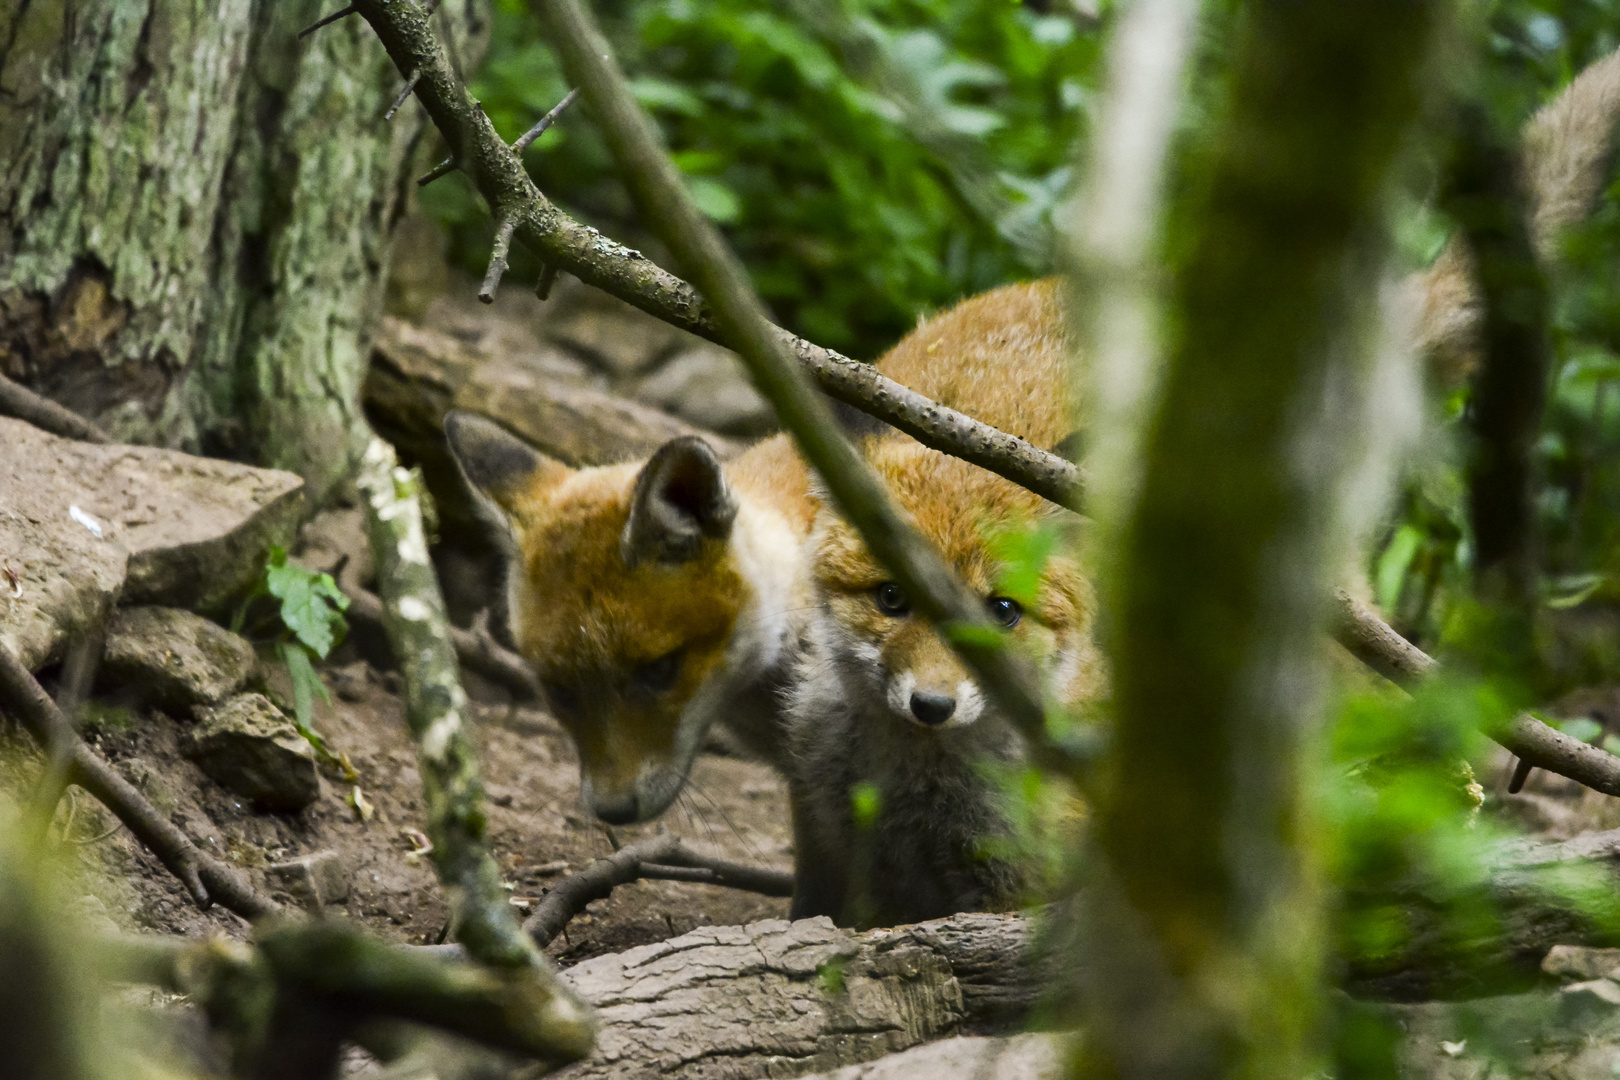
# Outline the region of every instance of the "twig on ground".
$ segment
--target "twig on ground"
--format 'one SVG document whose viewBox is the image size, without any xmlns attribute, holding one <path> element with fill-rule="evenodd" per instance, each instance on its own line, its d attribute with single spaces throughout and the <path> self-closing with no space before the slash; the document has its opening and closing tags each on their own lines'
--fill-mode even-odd
<svg viewBox="0 0 1620 1080">
<path fill-rule="evenodd" d="M 64 723 L 52 729 L 45 768 L 37 783 L 33 801 L 41 837 L 49 826 L 57 804 L 69 782 L 74 746 L 77 741 L 75 720 L 83 703 L 88 697 L 105 644 L 105 622 L 100 619 L 68 644 L 55 703 Z"/>
<path fill-rule="evenodd" d="M 781 330 L 772 326 L 741 265 L 710 221 L 697 209 L 615 62 L 606 42 L 578 0 L 546 0 L 538 6 L 549 32 L 548 40 L 572 82 L 582 89 L 597 119 L 598 126 L 642 216 L 690 274 L 710 306 L 722 343 L 736 350 L 752 378 L 848 520 L 854 525 L 877 560 L 888 568 L 920 614 L 939 627 L 985 690 L 1022 730 L 1038 758 L 1067 771 L 1081 764 L 1084 753 L 1054 745 L 1046 729 L 1046 711 L 1038 675 L 1027 659 L 1009 648 L 985 615 L 982 601 L 964 587 L 930 544 L 896 510 L 883 484 L 841 431 L 828 402 L 816 389 Z"/>
<path fill-rule="evenodd" d="M 0 374 L 0 414 L 24 421 L 55 435 L 80 441 L 102 444 L 110 443 L 110 438 L 99 427 L 58 403 L 35 392 Z"/>
<path fill-rule="evenodd" d="M 416 744 L 434 864 L 449 896 L 456 937 L 472 958 L 501 971 L 503 979 L 525 981 L 537 1037 L 553 1057 L 574 1058 L 588 1051 L 593 1041 L 592 1014 L 521 929 L 507 899 L 499 871 L 484 844 L 486 818 L 476 753 L 462 720 L 466 704 L 437 579 L 428 552 L 415 475 L 397 466 L 394 450 L 374 436 L 362 460 L 357 482 L 367 503 L 369 532 L 384 613 L 384 625 L 404 676 L 407 721 Z"/>
<path fill-rule="evenodd" d="M 253 919 L 279 911 L 279 905 L 258 893 L 234 871 L 198 849 L 187 836 L 159 812 L 136 789 L 83 742 L 38 683 L 8 649 L 0 645 L 0 700 L 44 749 L 64 744 L 71 748 L 68 779 L 86 789 L 111 810 L 180 881 L 201 909 L 217 902 L 244 918 Z"/>
<path fill-rule="evenodd" d="M 772 896 L 789 896 L 792 892 L 792 874 L 742 865 L 704 856 L 687 849 L 677 837 L 665 833 L 618 848 L 613 854 L 596 860 L 583 870 L 554 884 L 522 926 L 541 948 L 550 943 L 592 901 L 607 898 L 616 887 L 641 879 L 673 880 L 720 885 Z"/>
<path fill-rule="evenodd" d="M 529 700 L 538 700 L 541 696 L 539 685 L 534 673 L 522 658 L 499 644 L 488 631 L 486 616 L 471 631 L 449 626 L 448 632 L 458 659 L 463 665 L 500 684 L 508 690 Z M 375 594 L 357 587 L 349 587 L 346 591 L 351 603 L 347 616 L 382 626 L 384 622 L 383 604 Z"/>
</svg>

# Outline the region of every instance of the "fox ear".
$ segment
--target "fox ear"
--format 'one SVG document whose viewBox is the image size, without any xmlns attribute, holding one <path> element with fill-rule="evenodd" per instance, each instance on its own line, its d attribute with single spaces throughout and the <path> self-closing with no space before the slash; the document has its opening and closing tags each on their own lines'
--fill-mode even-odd
<svg viewBox="0 0 1620 1080">
<path fill-rule="evenodd" d="M 540 453 L 496 423 L 476 414 L 452 410 L 445 416 L 444 429 L 449 450 L 465 482 L 486 514 L 498 516 L 500 523 L 510 527 L 519 517 L 520 500 L 559 482 L 571 472 L 565 465 Z"/>
<path fill-rule="evenodd" d="M 690 436 L 675 439 L 661 446 L 638 474 L 633 491 L 629 517 L 621 536 L 620 549 L 625 562 L 632 567 L 645 560 L 675 564 L 697 558 L 703 538 L 725 539 L 729 535 L 738 509 L 714 451 L 701 438 Z"/>
</svg>

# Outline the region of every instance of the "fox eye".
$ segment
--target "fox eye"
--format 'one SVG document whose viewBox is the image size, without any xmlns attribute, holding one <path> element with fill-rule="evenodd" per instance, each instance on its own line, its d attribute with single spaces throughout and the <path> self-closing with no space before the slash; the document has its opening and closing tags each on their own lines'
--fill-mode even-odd
<svg viewBox="0 0 1620 1080">
<path fill-rule="evenodd" d="M 631 682 L 635 689 L 647 694 L 661 694 L 672 688 L 680 672 L 684 652 L 678 648 L 658 658 L 641 664 L 633 668 L 630 676 Z"/>
<path fill-rule="evenodd" d="M 882 582 L 873 591 L 874 601 L 880 611 L 890 616 L 899 617 L 908 614 L 910 610 L 909 602 L 900 587 L 892 582 Z"/>
<path fill-rule="evenodd" d="M 992 596 L 986 602 L 990 617 L 1003 628 L 1010 629 L 1016 626 L 1021 619 L 1023 609 L 1019 603 L 1011 598 L 999 596 Z"/>
<path fill-rule="evenodd" d="M 549 680 L 543 680 L 542 685 L 546 698 L 555 714 L 559 716 L 575 716 L 579 710 L 579 701 L 577 693 L 571 687 Z"/>
</svg>

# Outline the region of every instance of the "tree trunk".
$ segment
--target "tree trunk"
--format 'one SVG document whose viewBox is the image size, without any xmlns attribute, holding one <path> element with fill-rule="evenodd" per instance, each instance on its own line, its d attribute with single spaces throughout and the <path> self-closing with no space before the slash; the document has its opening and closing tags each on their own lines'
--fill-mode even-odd
<svg viewBox="0 0 1620 1080">
<path fill-rule="evenodd" d="M 351 17 L 300 41 L 295 33 L 335 5 L 313 0 L 242 0 L 106 3 L 77 0 L 19 0 L 0 13 L 0 371 L 99 421 L 117 438 L 233 457 L 300 473 L 317 501 L 353 468 L 368 435 L 358 396 L 370 339 L 381 313 L 390 226 L 400 213 L 409 181 L 403 172 L 424 129 L 420 109 L 409 103 L 388 123 L 382 119 L 401 82 L 371 30 Z M 467 62 L 486 27 L 479 0 L 446 3 L 437 24 L 441 33 L 450 26 Z"/>
<path fill-rule="evenodd" d="M 1191 140 L 1182 168 L 1184 200 L 1171 215 L 1173 309 L 1159 404 L 1144 428 L 1137 504 L 1123 512 L 1117 574 L 1104 580 L 1115 678 L 1113 742 L 1097 791 L 1094 842 L 1082 869 L 1086 1032 L 1077 1074 L 1084 1077 L 1297 1077 L 1313 1067 L 1323 923 L 1301 790 L 1319 679 L 1315 632 L 1327 586 L 1328 548 L 1363 381 L 1366 301 L 1375 291 L 1377 254 L 1368 250 L 1394 155 L 1418 107 L 1421 67 L 1438 4 L 1265 1 L 1247 6 L 1232 33 L 1231 64 L 1208 133 Z"/>
</svg>

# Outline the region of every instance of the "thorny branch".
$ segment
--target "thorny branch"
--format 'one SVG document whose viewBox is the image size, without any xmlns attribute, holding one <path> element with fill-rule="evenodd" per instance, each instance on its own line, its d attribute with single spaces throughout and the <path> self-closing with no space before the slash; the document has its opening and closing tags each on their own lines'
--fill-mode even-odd
<svg viewBox="0 0 1620 1080">
<path fill-rule="evenodd" d="M 258 893 L 231 869 L 198 849 L 189 838 L 146 800 L 143 795 L 80 739 L 66 718 L 12 652 L 0 644 L 0 701 L 49 753 L 60 747 L 68 747 L 68 777 L 106 805 L 159 859 L 180 880 L 199 907 L 206 908 L 216 901 L 244 918 L 253 919 L 279 911 L 279 905 Z"/>
<path fill-rule="evenodd" d="M 611 855 L 597 860 L 582 871 L 554 884 L 522 927 L 542 947 L 550 943 L 592 901 L 607 898 L 617 886 L 644 879 L 684 881 L 725 886 L 772 896 L 791 896 L 792 874 L 742 865 L 701 855 L 686 848 L 677 837 L 662 833 L 621 848 Z"/>
<path fill-rule="evenodd" d="M 422 73 L 415 92 L 450 148 L 453 166 L 440 165 L 422 181 L 460 167 L 485 198 L 497 220 L 515 218 L 515 237 L 555 271 L 564 271 L 668 323 L 722 344 L 721 331 L 697 290 L 640 254 L 569 218 L 541 193 L 456 74 L 425 15 L 411 4 L 356 0 L 354 7 L 371 24 L 400 71 Z M 968 460 L 1065 506 L 1078 507 L 1081 473 L 1073 464 L 1004 432 L 941 405 L 879 374 L 874 368 L 774 328 L 772 332 L 808 370 L 828 395 L 882 420 L 931 447 Z"/>
</svg>

